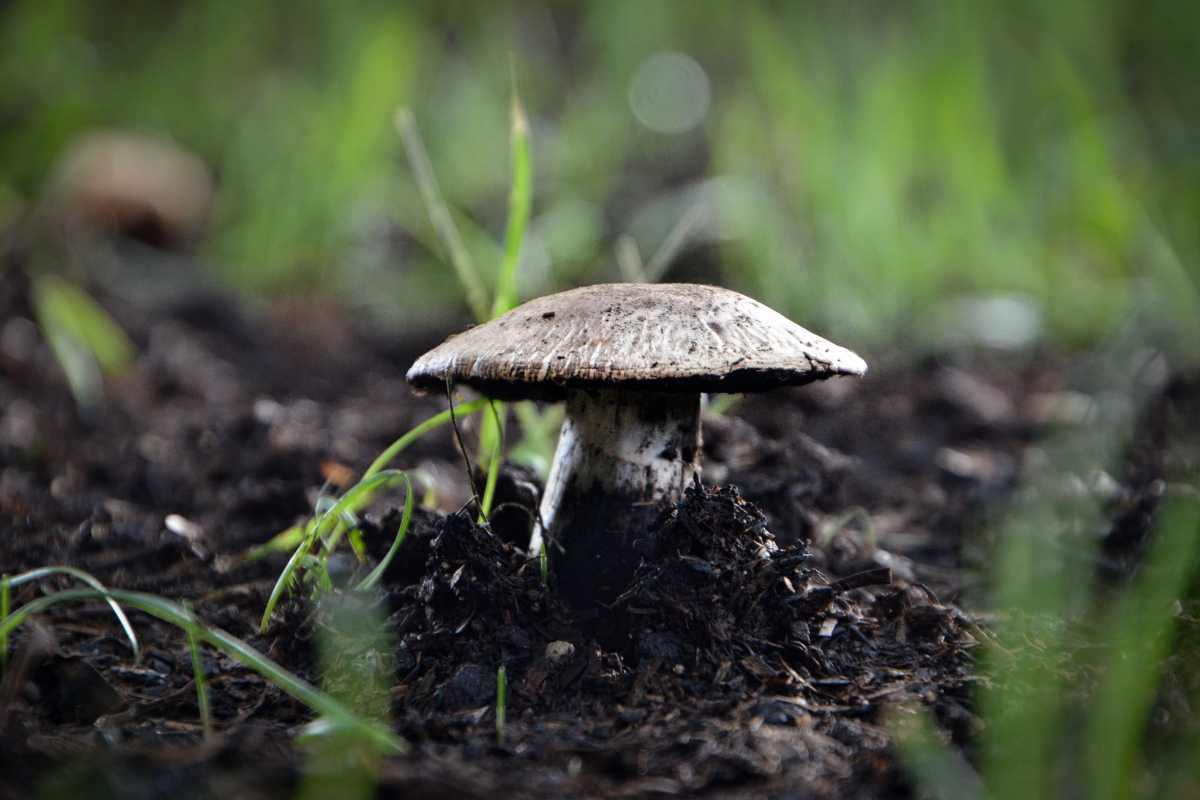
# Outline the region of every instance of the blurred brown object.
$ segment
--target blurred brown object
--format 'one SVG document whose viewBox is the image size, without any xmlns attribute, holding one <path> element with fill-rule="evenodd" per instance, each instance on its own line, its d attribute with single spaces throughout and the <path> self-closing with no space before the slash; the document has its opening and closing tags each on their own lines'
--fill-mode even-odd
<svg viewBox="0 0 1200 800">
<path fill-rule="evenodd" d="M 209 219 L 216 185 L 212 171 L 199 157 L 167 139 L 139 133 L 112 130 L 83 133 L 66 148 L 54 171 L 46 200 L 47 215 L 61 232 L 72 234 L 82 229 L 130 237 L 164 249 L 184 249 L 201 236 Z"/>
</svg>

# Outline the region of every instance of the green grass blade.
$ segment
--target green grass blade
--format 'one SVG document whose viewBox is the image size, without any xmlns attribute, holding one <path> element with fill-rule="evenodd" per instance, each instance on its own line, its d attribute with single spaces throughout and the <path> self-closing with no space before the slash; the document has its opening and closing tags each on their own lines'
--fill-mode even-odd
<svg viewBox="0 0 1200 800">
<path fill-rule="evenodd" d="M 316 525 L 310 525 L 308 534 L 296 548 L 280 573 L 267 600 L 259 628 L 260 633 L 265 633 L 269 626 L 270 620 L 279 601 L 291 583 L 299 568 L 305 559 L 316 540 Z"/>
<path fill-rule="evenodd" d="M 55 275 L 45 274 L 34 277 L 32 292 L 35 310 L 40 323 L 50 339 L 65 333 L 90 353 L 105 373 L 114 373 L 127 366 L 134 359 L 135 349 L 126 334 L 104 309 L 79 287 Z"/>
<path fill-rule="evenodd" d="M 981 779 L 958 750 L 939 738 L 935 723 L 927 709 L 919 706 L 898 705 L 887 710 L 885 717 L 886 726 L 894 737 L 901 762 L 912 776 L 921 796 L 937 800 L 979 800 L 987 795 Z"/>
<path fill-rule="evenodd" d="M 202 653 L 193 629 L 189 628 L 186 632 L 190 654 L 197 697 L 197 704 L 205 739 L 211 739 L 213 732 L 212 719 Z M 185 605 L 186 610 L 191 614 L 191 608 Z"/>
<path fill-rule="evenodd" d="M 504 427 L 501 415 L 504 405 L 492 402 L 490 406 L 492 414 L 486 418 L 489 422 L 490 436 L 486 437 L 489 441 L 490 449 L 488 456 L 488 469 L 485 482 L 485 487 L 480 506 L 479 520 L 480 524 L 486 523 L 492 507 L 503 451 L 503 431 Z"/>
<path fill-rule="evenodd" d="M 357 514 L 372 502 L 377 492 L 408 481 L 407 475 L 398 470 L 383 470 L 362 479 L 342 496 L 333 507 L 319 518 L 316 527 L 316 538 L 324 543 L 323 550 L 327 556 L 338 544 L 341 534 L 348 528 L 347 519 L 357 519 Z"/>
<path fill-rule="evenodd" d="M 505 666 L 501 665 L 497 670 L 496 687 L 495 715 L 497 739 L 500 744 L 504 743 L 506 724 L 507 689 L 507 676 Z"/>
<path fill-rule="evenodd" d="M 364 486 L 380 488 L 372 483 L 402 451 L 427 433 L 449 422 L 453 418 L 478 412 L 488 404 L 487 399 L 481 398 L 476 400 L 454 406 L 429 418 L 416 426 L 391 444 L 370 465 L 359 482 L 339 500 L 328 507 L 306 527 L 306 533 L 278 577 L 266 604 L 260 623 L 260 632 L 266 631 L 279 601 L 297 573 L 315 542 L 333 534 L 329 526 L 336 524 L 340 527 L 345 524 L 342 520 L 345 512 L 353 509 L 353 498 L 360 497 Z M 398 479 L 393 476 L 400 475 L 406 483 L 409 479 L 401 471 L 389 472 L 384 482 L 391 483 Z"/>
<path fill-rule="evenodd" d="M 346 534 L 346 538 L 355 556 L 360 562 L 365 560 L 367 556 L 366 548 L 361 528 L 357 527 L 351 527 Z"/>
<path fill-rule="evenodd" d="M 413 486 L 407 475 L 401 473 L 404 477 L 406 492 L 401 521 L 392 544 L 382 560 L 358 585 L 359 591 L 372 589 L 379 585 L 386 570 L 397 554 L 407 536 L 413 512 L 414 500 L 414 491 Z"/>
<path fill-rule="evenodd" d="M 402 480 L 408 482 L 408 477 L 399 471 L 384 470 L 362 480 L 307 525 L 304 537 L 281 572 L 268 599 L 260 625 L 260 632 L 265 632 L 275 609 L 300 567 L 304 565 L 312 547 L 318 542 L 324 542 L 323 552 L 325 556 L 332 552 L 346 526 L 347 515 L 353 515 L 372 500 L 376 491 L 394 485 Z M 324 564 L 324 559 L 318 559 L 317 563 Z"/>
<path fill-rule="evenodd" d="M 1171 608 L 1173 601 L 1184 595 L 1200 559 L 1200 506 L 1179 502 L 1165 508 L 1153 547 L 1141 570 L 1140 579 L 1130 589 L 1116 613 L 1113 625 L 1114 647 L 1093 702 L 1086 736 L 1091 763 L 1087 773 L 1092 781 L 1090 796 L 1106 800 L 1123 800 L 1137 795 L 1136 773 L 1139 750 L 1171 648 L 1176 622 Z"/>
<path fill-rule="evenodd" d="M 302 542 L 305 536 L 305 525 L 295 525 L 280 532 L 265 543 L 251 548 L 245 552 L 244 558 L 247 562 L 258 560 L 272 554 L 292 551 Z"/>
<path fill-rule="evenodd" d="M 530 216 L 532 203 L 532 156 L 527 116 L 514 86 L 512 105 L 511 145 L 512 172 L 504 255 L 497 277 L 496 293 L 491 316 L 497 317 L 512 309 L 518 302 L 517 282 L 516 277 L 522 248 Z"/>
<path fill-rule="evenodd" d="M 544 587 L 549 587 L 549 560 L 547 547 L 544 540 L 539 549 L 538 555 L 539 569 L 541 581 Z"/>
<path fill-rule="evenodd" d="M 36 569 L 11 577 L 10 582 L 11 586 L 18 586 L 36 581 L 52 575 L 61 574 L 75 578 L 93 589 L 106 594 L 108 590 L 97 578 L 82 570 L 68 566 L 49 566 Z M 128 619 L 120 605 L 110 597 L 105 600 L 112 611 L 129 642 L 136 662 L 140 657 L 140 651 L 137 637 Z M 1 618 L 7 614 L 0 614 Z"/>
<path fill-rule="evenodd" d="M 0 579 L 0 627 L 8 620 L 10 606 L 10 579 L 8 575 L 3 575 Z M 5 673 L 8 661 L 8 634 L 6 629 L 0 636 L 0 677 Z"/>
<path fill-rule="evenodd" d="M 387 467 L 396 456 L 414 442 L 427 433 L 450 422 L 452 417 L 460 419 L 483 409 L 488 403 L 487 399 L 481 398 L 476 400 L 460 404 L 437 414 L 416 426 L 394 442 L 380 454 L 368 468 L 363 477 L 365 480 Z"/>
<path fill-rule="evenodd" d="M 394 124 L 402 139 L 411 166 L 435 231 L 448 251 L 450 261 L 463 288 L 467 302 L 477 320 L 482 321 L 488 319 L 488 304 L 483 284 L 440 190 L 435 174 L 412 113 L 407 109 L 399 109 L 394 116 Z"/>
<path fill-rule="evenodd" d="M 94 599 L 112 599 L 191 633 L 200 641 L 205 642 L 265 678 L 280 689 L 312 710 L 357 733 L 386 752 L 401 753 L 408 751 L 408 744 L 390 729 L 359 717 L 335 699 L 285 669 L 243 641 L 218 628 L 205 626 L 184 607 L 166 599 L 140 592 L 117 590 L 74 589 L 59 592 L 36 599 L 18 608 L 0 624 L 0 636 L 6 635 L 32 615 L 64 603 Z"/>
<path fill-rule="evenodd" d="M 548 477 L 549 471 L 557 445 L 558 436 L 564 416 L 563 404 L 552 405 L 540 411 L 531 401 L 522 401 L 511 405 L 518 423 L 521 436 L 509 452 L 508 458 L 532 468 L 544 480 Z"/>
<path fill-rule="evenodd" d="M 705 411 L 716 416 L 725 416 L 738 403 L 745 398 L 745 394 L 727 394 L 709 395 L 707 405 Z"/>
</svg>

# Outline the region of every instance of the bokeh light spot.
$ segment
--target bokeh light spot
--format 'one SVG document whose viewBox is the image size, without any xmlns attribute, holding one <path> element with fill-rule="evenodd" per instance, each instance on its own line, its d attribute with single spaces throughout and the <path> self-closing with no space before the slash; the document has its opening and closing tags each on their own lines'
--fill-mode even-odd
<svg viewBox="0 0 1200 800">
<path fill-rule="evenodd" d="M 639 66 L 630 85 L 629 102 L 634 115 L 640 123 L 657 132 L 665 134 L 680 134 L 692 129 L 702 121 L 708 113 L 711 97 L 709 80 L 705 71 L 697 61 L 682 53 L 671 51 L 659 51 L 646 58 Z"/>
</svg>

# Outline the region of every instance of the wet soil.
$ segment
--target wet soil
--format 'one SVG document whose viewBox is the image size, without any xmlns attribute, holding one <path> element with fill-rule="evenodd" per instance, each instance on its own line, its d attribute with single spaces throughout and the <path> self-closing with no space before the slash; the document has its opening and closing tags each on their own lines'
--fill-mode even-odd
<svg viewBox="0 0 1200 800">
<path fill-rule="evenodd" d="M 899 764 L 888 720 L 896 709 L 927 708 L 950 740 L 968 748 L 982 726 L 971 695 L 978 680 L 987 522 L 1007 508 L 1048 437 L 1087 422 L 1063 354 L 959 351 L 921 359 L 877 354 L 868 377 L 752 396 L 705 420 L 704 476 L 675 507 L 663 508 L 637 544 L 643 558 L 626 590 L 604 609 L 571 609 L 518 546 L 536 502 L 536 477 L 518 465 L 505 467 L 491 526 L 476 525 L 465 469 L 448 430 L 431 433 L 404 453 L 397 467 L 421 469 L 438 489 L 433 507 L 418 507 L 410 534 L 376 594 L 336 589 L 315 603 L 301 584 L 261 636 L 256 625 L 285 556 L 249 560 L 246 552 L 308 515 L 324 486 L 343 486 L 398 435 L 446 405 L 442 398 L 416 398 L 402 380 L 407 365 L 442 334 L 392 336 L 370 328 L 344 309 L 301 299 L 254 307 L 192 281 L 147 303 L 125 292 L 95 289 L 139 345 L 136 366 L 109 384 L 102 405 L 80 411 L 32 322 L 26 279 L 13 268 L 0 273 L 0 567 L 8 575 L 50 564 L 73 564 L 112 586 L 187 600 L 199 615 L 360 707 L 387 714 L 413 751 L 363 767 L 293 743 L 312 715 L 283 692 L 214 650 L 204 654 L 217 735 L 202 735 L 187 643 L 179 631 L 133 612 L 144 650 L 136 662 L 108 610 L 94 603 L 58 607 L 19 629 L 0 691 L 0 796 L 284 797 L 336 774 L 341 793 L 365 769 L 382 796 L 489 797 L 696 796 L 907 797 L 913 789 Z M 1117 580 L 1135 569 L 1163 494 L 1163 477 L 1196 467 L 1171 462 L 1168 421 L 1196 419 L 1198 383 L 1164 373 L 1117 471 L 1057 476 L 1105 497 L 1104 569 Z M 361 574 L 387 549 L 399 520 L 400 496 L 388 496 L 363 518 L 367 563 L 339 555 L 330 569 L 335 586 Z M 494 707 L 498 667 L 507 674 L 507 723 L 498 740 Z M 14 606 L 69 584 L 50 579 L 14 591 Z M 383 638 L 356 636 L 355 619 L 385 620 Z"/>
</svg>

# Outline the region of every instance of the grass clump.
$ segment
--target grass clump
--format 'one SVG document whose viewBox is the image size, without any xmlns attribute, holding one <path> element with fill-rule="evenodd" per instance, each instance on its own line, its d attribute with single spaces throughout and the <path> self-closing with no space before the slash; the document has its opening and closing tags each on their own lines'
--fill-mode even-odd
<svg viewBox="0 0 1200 800">
<path fill-rule="evenodd" d="M 533 160 L 528 118 L 515 87 L 514 70 L 510 120 L 510 150 L 511 166 L 508 212 L 503 254 L 496 272 L 494 297 L 489 306 L 481 276 L 445 201 L 413 115 L 405 108 L 397 112 L 395 120 L 431 223 L 448 254 L 468 305 L 479 322 L 500 317 L 519 303 L 517 277 L 532 207 L 533 181 Z M 479 521 L 484 524 L 489 516 L 503 453 L 504 404 L 492 401 L 492 415 L 484 418 L 479 437 L 479 462 L 487 464 L 485 488 L 479 500 Z M 522 443 L 527 450 L 536 440 L 539 452 L 546 448 L 539 419 L 542 415 L 531 403 L 517 405 L 521 427 L 539 435 Z M 539 463 L 549 463 L 546 458 L 534 458 Z"/>
<path fill-rule="evenodd" d="M 357 526 L 357 514 L 372 502 L 378 491 L 402 485 L 406 488 L 405 511 L 387 556 L 358 586 L 363 589 L 374 588 L 402 543 L 411 521 L 413 501 L 413 488 L 411 480 L 405 472 L 386 468 L 403 450 L 427 433 L 450 422 L 455 418 L 479 412 L 488 402 L 481 399 L 454 406 L 426 420 L 395 441 L 374 460 L 358 483 L 349 489 L 337 500 L 315 514 L 300 527 L 283 532 L 289 539 L 299 537 L 299 542 L 277 580 L 266 605 L 259 628 L 265 632 L 277 605 L 286 590 L 290 589 L 303 569 L 315 568 L 318 575 L 325 574 L 325 564 L 343 535 Z"/>
</svg>

